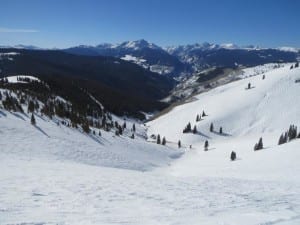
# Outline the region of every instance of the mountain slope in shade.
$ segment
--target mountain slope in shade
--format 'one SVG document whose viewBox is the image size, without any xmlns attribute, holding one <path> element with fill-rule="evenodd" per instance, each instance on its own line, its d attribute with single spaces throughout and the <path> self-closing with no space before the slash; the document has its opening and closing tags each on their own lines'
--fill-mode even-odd
<svg viewBox="0 0 300 225">
<path fill-rule="evenodd" d="M 138 64 L 144 68 L 157 73 L 164 75 L 164 74 L 171 75 L 178 75 L 186 69 L 184 64 L 180 62 L 177 58 L 169 54 L 160 47 L 154 44 L 141 39 L 136 41 L 127 41 L 120 44 L 113 45 L 111 44 L 104 44 L 98 45 L 94 47 L 90 46 L 79 46 L 70 48 L 63 50 L 69 53 L 81 55 L 98 56 L 100 55 L 105 56 L 112 56 L 117 58 L 121 58 L 126 60 L 126 56 L 131 56 L 129 57 L 137 59 L 135 60 L 127 60 Z"/>
</svg>

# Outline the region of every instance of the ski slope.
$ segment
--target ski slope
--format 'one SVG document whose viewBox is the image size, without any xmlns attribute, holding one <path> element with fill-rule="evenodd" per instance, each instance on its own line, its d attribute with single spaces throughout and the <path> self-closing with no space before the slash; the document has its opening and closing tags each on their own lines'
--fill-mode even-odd
<svg viewBox="0 0 300 225">
<path fill-rule="evenodd" d="M 57 124 L 54 120 L 36 116 L 37 126 L 31 126 L 29 114 L 10 113 L 0 108 L 0 178 L 0 224 L 11 225 L 24 224 L 29 225 L 44 224 L 48 225 L 61 224 L 156 224 L 253 225 L 300 225 L 300 138 L 279 146 L 277 146 L 279 135 L 292 124 L 300 126 L 299 84 L 294 81 L 300 78 L 300 68 L 290 70 L 288 64 L 284 67 L 273 69 L 265 73 L 265 79 L 259 74 L 217 88 L 196 96 L 194 101 L 176 107 L 168 113 L 144 125 L 137 126 L 137 137 L 132 141 L 125 132 L 125 137 L 115 137 L 113 133 L 101 131 L 103 136 L 87 135 L 78 130 Z M 183 134 L 182 130 L 190 120 L 192 126 L 197 124 L 198 134 Z M 158 134 L 167 138 L 167 146 L 156 145 L 154 140 L 149 137 L 153 134 Z M 264 149 L 257 151 L 252 150 L 259 137 L 263 137 Z M 209 115 L 196 123 L 196 115 L 202 113 L 202 109 Z M 229 159 L 232 150 L 237 153 L 237 160 L 233 162 Z M 209 151 L 203 151 L 204 140 L 209 140 Z M 216 132 L 209 132 L 209 126 L 213 121 Z M 177 140 L 181 140 L 183 147 L 178 149 Z M 249 81 L 254 88 L 245 90 Z M 223 135 L 218 134 L 219 126 L 223 127 Z M 148 133 L 148 142 L 143 138 Z M 131 125 L 128 119 L 127 126 Z M 181 156 L 182 151 L 186 152 Z"/>
<path fill-rule="evenodd" d="M 296 147 L 300 145 L 299 139 L 282 146 L 277 145 L 279 136 L 288 129 L 290 124 L 300 125 L 300 105 L 299 84 L 294 81 L 300 77 L 300 68 L 290 69 L 290 63 L 281 68 L 276 68 L 265 73 L 265 79 L 260 75 L 254 76 L 224 85 L 202 94 L 196 96 L 194 101 L 177 107 L 167 114 L 147 124 L 149 127 L 148 134 L 159 134 L 166 137 L 170 145 L 176 146 L 179 139 L 188 153 L 175 163 L 171 169 L 174 174 L 187 175 L 225 176 L 241 178 L 245 176 L 255 179 L 284 179 L 293 180 L 299 178 L 296 172 L 300 172 L 298 162 L 300 155 Z M 183 134 L 182 130 L 188 122 L 197 126 L 198 134 Z M 258 152 L 253 152 L 253 147 L 262 136 L 265 148 Z M 231 151 L 235 151 L 239 159 L 233 166 L 229 159 Z M 207 115 L 200 122 L 195 121 L 197 113 L 201 115 L 203 109 Z M 209 151 L 204 152 L 204 140 L 209 140 Z M 209 131 L 210 123 L 214 123 L 214 132 Z M 252 86 L 251 90 L 245 90 L 249 82 Z M 222 125 L 223 134 L 219 134 L 219 129 Z M 192 149 L 187 148 L 192 144 Z"/>
</svg>

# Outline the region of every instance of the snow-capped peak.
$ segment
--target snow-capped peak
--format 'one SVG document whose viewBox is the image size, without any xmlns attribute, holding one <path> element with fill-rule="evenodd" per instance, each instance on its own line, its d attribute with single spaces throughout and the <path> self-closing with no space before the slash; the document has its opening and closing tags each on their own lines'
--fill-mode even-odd
<svg viewBox="0 0 300 225">
<path fill-rule="evenodd" d="M 156 45 L 152 43 L 150 43 L 143 39 L 139 39 L 141 40 L 132 41 L 128 41 L 124 42 L 121 44 L 120 43 L 120 47 L 128 48 L 136 50 L 142 49 L 145 48 L 157 49 L 161 48 Z"/>
<path fill-rule="evenodd" d="M 284 47 L 279 47 L 278 50 L 289 52 L 295 52 L 295 53 L 299 52 L 299 49 L 293 47 L 283 46 Z"/>
</svg>

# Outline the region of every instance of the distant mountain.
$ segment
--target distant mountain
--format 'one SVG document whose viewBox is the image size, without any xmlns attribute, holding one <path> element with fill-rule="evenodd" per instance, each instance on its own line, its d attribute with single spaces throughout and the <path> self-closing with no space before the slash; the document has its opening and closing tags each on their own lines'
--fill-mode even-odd
<svg viewBox="0 0 300 225">
<path fill-rule="evenodd" d="M 292 62 L 296 61 L 300 54 L 298 49 L 292 48 L 287 48 L 289 47 L 273 49 L 269 48 L 260 48 L 253 46 L 239 47 L 233 44 L 224 44 L 220 45 L 216 44 L 204 43 L 202 44 L 186 45 L 171 47 L 164 49 L 171 55 L 175 56 L 183 62 L 191 66 L 194 71 L 201 70 L 212 67 L 226 67 L 233 68 L 239 66 L 247 66 L 245 67 L 261 65 L 267 63 L 280 62 Z"/>
<path fill-rule="evenodd" d="M 95 46 L 86 46 L 82 45 L 66 49 L 63 51 L 70 53 L 79 55 L 98 56 L 110 56 L 123 59 L 124 60 L 136 63 L 144 68 L 157 73 L 164 75 L 171 75 L 175 76 L 187 70 L 186 65 L 180 61 L 177 57 L 170 54 L 160 47 L 154 44 L 141 39 L 136 41 L 127 41 L 120 44 L 112 45 L 114 44 L 102 44 Z"/>
<path fill-rule="evenodd" d="M 60 95 L 64 96 L 66 92 L 73 92 L 72 85 L 87 90 L 95 96 L 110 111 L 119 115 L 128 114 L 143 118 L 141 111 L 150 111 L 159 110 L 166 106 L 165 102 L 160 104 L 159 100 L 167 95 L 174 85 L 174 81 L 170 78 L 156 74 L 132 63 L 119 59 L 111 57 L 97 56 L 93 57 L 87 56 L 69 54 L 62 51 L 48 50 L 5 49 L 0 49 L 0 56 L 3 55 L 0 59 L 0 77 L 19 74 L 32 75 L 41 78 L 49 83 L 54 82 L 57 89 Z"/>
<path fill-rule="evenodd" d="M 225 67 L 230 68 L 255 66 L 267 63 L 288 62 L 292 62 L 300 60 L 300 49 L 290 47 L 268 48 L 261 48 L 257 46 L 251 45 L 241 47 L 233 43 L 217 44 L 205 42 L 201 44 L 197 43 L 193 44 L 175 46 L 163 48 L 157 45 L 143 39 L 134 41 L 128 41 L 118 44 L 103 43 L 95 46 L 85 45 L 81 45 L 59 50 L 76 55 L 91 56 L 106 56 L 113 57 L 134 63 L 147 70 L 153 72 L 171 77 L 189 76 L 198 71 L 212 67 Z M 13 48 L 22 49 L 38 50 L 39 48 L 34 46 L 18 45 Z M 4 48 L 9 48 L 9 46 L 1 46 Z"/>
</svg>

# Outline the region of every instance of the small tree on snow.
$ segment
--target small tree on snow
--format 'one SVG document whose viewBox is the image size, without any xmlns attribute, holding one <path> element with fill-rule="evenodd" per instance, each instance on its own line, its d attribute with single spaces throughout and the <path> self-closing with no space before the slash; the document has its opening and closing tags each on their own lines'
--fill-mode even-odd
<svg viewBox="0 0 300 225">
<path fill-rule="evenodd" d="M 166 138 L 164 136 L 162 140 L 162 145 L 166 145 Z"/>
<path fill-rule="evenodd" d="M 135 132 L 136 131 L 135 122 L 132 126 L 132 131 Z"/>
<path fill-rule="evenodd" d="M 222 127 L 220 127 L 219 132 L 221 134 L 223 134 L 223 130 Z"/>
<path fill-rule="evenodd" d="M 32 125 L 36 125 L 36 121 L 33 113 L 32 112 L 31 119 L 31 123 Z"/>
<path fill-rule="evenodd" d="M 159 133 L 157 136 L 157 144 L 161 144 L 161 141 Z"/>
<path fill-rule="evenodd" d="M 35 106 L 33 101 L 31 99 L 28 104 L 28 112 L 30 113 L 34 112 Z"/>
<path fill-rule="evenodd" d="M 236 159 L 236 154 L 233 150 L 231 153 L 230 159 L 233 161 Z"/>
<path fill-rule="evenodd" d="M 196 134 L 197 133 L 197 129 L 196 125 L 194 125 L 193 132 L 193 134 Z"/>
<path fill-rule="evenodd" d="M 178 144 L 178 148 L 181 148 L 181 141 L 179 139 Z"/>
<path fill-rule="evenodd" d="M 260 137 L 259 142 L 255 144 L 254 148 L 255 152 L 257 150 L 259 150 L 263 149 L 263 144 L 262 137 Z"/>
<path fill-rule="evenodd" d="M 212 122 L 210 125 L 210 132 L 213 132 L 214 131 L 214 127 Z"/>
<path fill-rule="evenodd" d="M 207 116 L 204 110 L 203 109 L 202 116 L 203 117 Z"/>
<path fill-rule="evenodd" d="M 208 140 L 206 140 L 204 144 L 204 150 L 207 151 L 209 146 Z"/>
<path fill-rule="evenodd" d="M 247 89 L 250 89 L 251 87 L 251 83 L 249 82 L 247 86 Z"/>
</svg>

